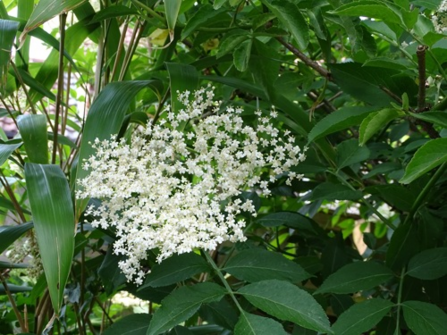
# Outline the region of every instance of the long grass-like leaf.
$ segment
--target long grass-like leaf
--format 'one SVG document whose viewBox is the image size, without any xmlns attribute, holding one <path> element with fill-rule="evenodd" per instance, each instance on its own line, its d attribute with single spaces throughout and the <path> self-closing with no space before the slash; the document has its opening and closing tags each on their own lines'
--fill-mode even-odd
<svg viewBox="0 0 447 335">
<path fill-rule="evenodd" d="M 57 315 L 62 305 L 64 288 L 66 284 L 69 274 L 74 250 L 74 218 L 72 198 L 67 180 L 63 172 L 59 166 L 28 163 L 25 166 L 25 175 L 35 230 L 42 262 L 53 307 Z"/>
</svg>

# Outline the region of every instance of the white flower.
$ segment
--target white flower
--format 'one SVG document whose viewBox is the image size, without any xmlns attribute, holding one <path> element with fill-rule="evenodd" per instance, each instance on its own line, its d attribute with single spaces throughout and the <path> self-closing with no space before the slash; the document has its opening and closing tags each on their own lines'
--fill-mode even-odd
<svg viewBox="0 0 447 335">
<path fill-rule="evenodd" d="M 129 145 L 124 139 L 118 142 L 115 137 L 108 141 L 95 141 L 96 154 L 81 164 L 91 172 L 88 176 L 79 182 L 83 189 L 76 194 L 80 198 L 93 197 L 103 199 L 99 208 L 88 208 L 89 213 L 96 217 L 91 225 L 103 228 L 113 227 L 116 231 L 117 239 L 114 245 L 115 254 L 127 256 L 119 265 L 129 280 L 141 285 L 145 273 L 140 269 L 140 261 L 146 259 L 149 250 L 158 249 L 158 262 L 176 253 L 185 253 L 197 248 L 212 250 L 225 241 L 244 241 L 245 220 L 237 218 L 242 211 L 256 216 L 256 210 L 252 201 L 238 198 L 245 189 L 256 189 L 264 195 L 270 194 L 268 183 L 275 180 L 275 175 L 285 174 L 294 166 L 305 159 L 304 150 L 298 147 L 291 136 L 282 136 L 268 118 L 259 111 L 255 112 L 259 117 L 257 127 L 246 126 L 241 117 L 242 109 L 229 107 L 222 113 L 214 99 L 213 90 L 203 88 L 193 93 L 187 92 L 179 93 L 179 99 L 185 107 L 177 113 L 168 112 L 166 121 L 155 124 L 149 123 L 145 129 L 137 129 Z M 267 181 L 260 178 L 269 166 L 273 169 L 273 175 L 267 176 Z M 288 182 L 301 176 L 289 172 Z M 271 115 L 276 118 L 276 111 Z"/>
<path fill-rule="evenodd" d="M 439 6 L 437 10 L 432 17 L 432 21 L 435 29 L 438 33 L 442 34 L 446 32 L 447 32 L 447 0 L 443 0 Z"/>
</svg>

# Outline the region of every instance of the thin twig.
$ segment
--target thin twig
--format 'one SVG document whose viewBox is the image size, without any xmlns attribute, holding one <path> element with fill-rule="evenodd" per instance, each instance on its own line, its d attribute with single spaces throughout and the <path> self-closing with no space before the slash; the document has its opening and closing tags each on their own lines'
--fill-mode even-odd
<svg viewBox="0 0 447 335">
<path fill-rule="evenodd" d="M 425 90 L 426 74 L 426 60 L 425 62 L 426 57 L 425 56 L 427 48 L 425 45 L 419 45 L 416 52 L 417 57 L 418 61 L 419 85 L 418 96 L 418 107 L 417 112 L 423 112 L 425 109 L 425 98 L 426 94 Z"/>
<path fill-rule="evenodd" d="M 0 274 L 0 279 L 3 285 L 9 301 L 11 305 L 22 330 L 22 332 L 28 332 L 28 330 L 21 314 L 16 305 L 8 286 L 6 281 L 2 274 Z"/>
</svg>

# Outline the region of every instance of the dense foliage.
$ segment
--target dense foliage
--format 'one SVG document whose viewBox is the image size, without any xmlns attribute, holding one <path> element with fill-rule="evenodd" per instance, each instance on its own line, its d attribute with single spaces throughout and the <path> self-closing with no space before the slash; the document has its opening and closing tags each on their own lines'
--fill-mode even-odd
<svg viewBox="0 0 447 335">
<path fill-rule="evenodd" d="M 0 254 L 0 334 L 237 334 L 434 335 L 447 334 L 447 174 L 447 84 L 447 2 L 439 0 L 163 0 L 84 1 L 80 0 L 1 0 L 0 5 L 0 115 L 13 125 L 12 130 L 0 131 Z M 188 92 L 214 86 L 211 102 L 202 104 L 199 94 L 186 111 Z M 45 43 L 50 51 L 44 62 L 36 61 L 31 39 Z M 140 299 L 141 307 L 123 307 L 125 291 Z M 59 19 L 56 30 L 47 23 Z"/>
</svg>

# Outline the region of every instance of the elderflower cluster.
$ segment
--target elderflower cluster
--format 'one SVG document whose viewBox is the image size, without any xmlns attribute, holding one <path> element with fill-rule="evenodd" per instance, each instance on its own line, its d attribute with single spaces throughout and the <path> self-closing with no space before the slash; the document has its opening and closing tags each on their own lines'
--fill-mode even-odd
<svg viewBox="0 0 447 335">
<path fill-rule="evenodd" d="M 447 31 L 447 0 L 443 0 L 439 6 L 437 10 L 432 17 L 432 21 L 434 25 L 435 31 L 441 34 L 446 33 Z"/>
<path fill-rule="evenodd" d="M 150 121 L 145 129 L 137 129 L 128 145 L 124 139 L 96 140 L 93 146 L 97 153 L 83 163 L 83 168 L 90 171 L 89 175 L 80 181 L 81 189 L 76 196 L 83 198 L 93 197 L 103 199 L 98 208 L 91 207 L 87 210 L 96 218 L 92 224 L 96 227 L 106 228 L 113 227 L 116 231 L 117 239 L 114 245 L 114 254 L 126 256 L 119 266 L 129 281 L 141 284 L 145 273 L 140 267 L 140 261 L 146 259 L 149 250 L 157 248 L 159 262 L 173 254 L 187 253 L 196 248 L 213 251 L 223 241 L 244 241 L 245 220 L 237 218 L 241 211 L 256 215 L 255 206 L 251 200 L 242 200 L 240 196 L 244 190 L 256 190 L 264 195 L 270 194 L 268 183 L 275 181 L 277 175 L 288 174 L 287 183 L 302 177 L 288 170 L 305 159 L 305 151 L 295 144 L 295 139 L 287 132 L 282 135 L 270 120 L 278 115 L 274 110 L 268 118 L 257 111 L 257 127 L 245 125 L 241 117 L 242 109 L 230 107 L 221 112 L 219 104 L 214 102 L 214 90 L 203 88 L 194 93 L 186 92 L 179 94 L 179 99 L 185 107 L 177 112 L 167 111 L 167 117 L 154 124 Z"/>
</svg>

